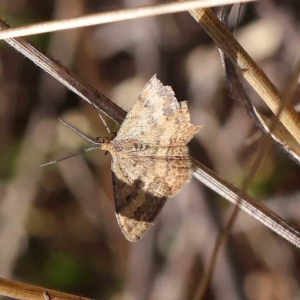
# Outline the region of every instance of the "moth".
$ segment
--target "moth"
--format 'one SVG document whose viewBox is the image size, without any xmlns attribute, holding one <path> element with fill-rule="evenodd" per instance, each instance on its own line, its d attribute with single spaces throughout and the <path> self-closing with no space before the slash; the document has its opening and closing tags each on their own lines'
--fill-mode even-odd
<svg viewBox="0 0 300 300">
<path fill-rule="evenodd" d="M 162 85 L 155 74 L 145 86 L 131 109 L 128 113 L 117 134 L 114 139 L 102 138 L 91 139 L 72 126 L 62 121 L 61 122 L 91 144 L 90 148 L 85 149 L 85 152 L 95 149 L 100 149 L 110 152 L 112 158 L 111 165 L 114 196 L 116 217 L 121 230 L 125 237 L 132 242 L 138 241 L 151 226 L 168 198 L 178 193 L 183 185 L 189 181 L 193 172 L 192 163 L 188 149 L 187 144 L 199 130 L 200 126 L 191 124 L 187 101 L 178 102 L 171 87 Z M 65 159 L 52 161 L 42 166 L 48 165 Z M 68 158 L 77 154 L 71 154 Z"/>
</svg>

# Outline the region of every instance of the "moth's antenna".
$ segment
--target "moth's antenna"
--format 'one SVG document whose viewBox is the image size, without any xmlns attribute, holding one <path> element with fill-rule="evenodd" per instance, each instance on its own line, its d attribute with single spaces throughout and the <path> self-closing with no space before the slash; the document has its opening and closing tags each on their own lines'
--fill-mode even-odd
<svg viewBox="0 0 300 300">
<path fill-rule="evenodd" d="M 78 135 L 85 140 L 89 142 L 95 146 L 98 146 L 102 144 L 84 134 L 78 130 L 78 129 L 67 123 L 58 118 L 59 121 L 64 125 L 73 131 Z"/>
<path fill-rule="evenodd" d="M 106 129 L 109 134 L 116 134 L 115 132 L 111 132 L 106 122 L 102 116 L 100 111 L 96 105 L 92 102 L 91 102 L 99 117 L 103 123 L 103 125 L 104 125 Z"/>
<path fill-rule="evenodd" d="M 62 120 L 58 118 L 59 121 L 64 125 L 70 129 L 82 138 L 87 141 L 91 143 L 94 146 L 87 148 L 85 148 L 81 151 L 75 152 L 68 155 L 62 158 L 55 160 L 53 160 L 47 163 L 43 164 L 39 166 L 40 168 L 43 167 L 53 164 L 57 163 L 75 156 L 83 153 L 88 152 L 92 150 L 101 148 L 101 145 L 102 143 L 89 137 L 81 132 L 76 128 Z"/>
<path fill-rule="evenodd" d="M 55 160 L 53 160 L 47 163 L 40 165 L 39 168 L 47 166 L 53 164 L 57 163 L 70 158 L 83 153 L 88 152 L 95 149 L 99 149 L 101 147 L 99 146 L 91 146 L 93 147 L 83 149 L 82 151 L 72 153 L 62 158 Z"/>
</svg>

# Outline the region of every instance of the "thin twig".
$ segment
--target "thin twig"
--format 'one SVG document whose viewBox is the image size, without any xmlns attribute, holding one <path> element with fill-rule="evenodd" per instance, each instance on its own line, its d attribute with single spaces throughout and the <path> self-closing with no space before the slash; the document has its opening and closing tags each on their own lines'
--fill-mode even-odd
<svg viewBox="0 0 300 300">
<path fill-rule="evenodd" d="M 245 108 L 247 113 L 251 118 L 254 122 L 257 127 L 264 133 L 269 135 L 276 144 L 292 159 L 300 166 L 300 150 L 299 146 L 297 142 L 281 123 L 278 123 L 276 127 L 273 131 L 270 131 L 270 128 L 267 122 L 267 118 L 262 115 L 256 108 L 251 101 L 245 89 L 241 83 L 238 77 L 236 69 L 231 61 L 226 57 L 222 51 L 220 51 L 221 59 L 224 66 L 223 66 L 226 71 L 226 76 L 232 97 L 237 100 L 240 105 Z"/>
<path fill-rule="evenodd" d="M 300 248 L 300 234 L 298 230 L 294 228 L 290 225 L 283 219 L 265 206 L 262 203 L 258 202 L 248 195 L 244 194 L 240 195 L 240 190 L 234 186 L 222 179 L 216 174 L 212 171 L 193 158 L 194 172 L 193 176 L 202 183 L 214 191 L 218 194 L 234 204 L 238 204 L 239 208 L 256 219 L 257 220 L 287 240 L 297 247 Z"/>
<path fill-rule="evenodd" d="M 75 300 L 91 300 L 88 298 L 86 298 L 69 294 L 56 291 L 47 289 L 40 287 L 27 284 L 15 281 L 0 278 L 0 287 L 1 295 L 17 299 L 24 300 L 45 300 L 45 291 L 49 295 L 51 299 L 60 300 L 68 300 L 66 299 Z"/>
<path fill-rule="evenodd" d="M 253 60 L 249 55 L 237 41 L 227 28 L 222 23 L 216 16 L 211 9 L 208 8 L 204 9 L 198 9 L 190 10 L 189 12 L 192 16 L 204 29 L 207 32 L 217 45 L 236 66 L 240 71 L 241 75 L 247 80 L 269 107 L 275 115 L 277 115 L 281 105 L 282 97 L 280 93 L 258 65 Z M 289 106 L 285 106 L 281 114 L 280 119 L 282 123 L 296 140 L 300 144 L 300 119 L 298 114 Z"/>
<path fill-rule="evenodd" d="M 111 12 L 97 13 L 81 17 L 63 20 L 39 23 L 38 24 L 25 26 L 9 29 L 4 32 L 0 32 L 0 39 L 4 39 L 37 34 L 62 30 L 109 23 L 133 19 L 181 12 L 201 7 L 201 8 L 225 5 L 235 3 L 257 1 L 255 0 L 193 0 L 182 3 L 177 2 L 152 6 L 134 8 L 118 10 L 115 10 Z"/>
<path fill-rule="evenodd" d="M 50 57 L 45 55 L 34 46 L 30 43 L 24 39 L 20 38 L 13 38 L 9 39 L 5 39 L 6 42 L 32 61 L 42 69 L 48 73 L 72 91 L 90 104 L 93 102 L 106 114 L 116 121 L 116 122 L 121 123 L 126 116 L 126 112 L 105 96 L 94 89 L 89 85 L 82 81 L 56 60 Z M 7 24 L 0 20 L 0 29 L 5 29 L 10 27 Z"/>
</svg>

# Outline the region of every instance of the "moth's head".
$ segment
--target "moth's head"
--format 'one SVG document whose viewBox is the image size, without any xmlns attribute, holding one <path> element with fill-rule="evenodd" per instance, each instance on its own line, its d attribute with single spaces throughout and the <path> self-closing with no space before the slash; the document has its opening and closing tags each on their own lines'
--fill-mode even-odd
<svg viewBox="0 0 300 300">
<path fill-rule="evenodd" d="M 110 145 L 111 139 L 110 139 L 107 137 L 97 137 L 96 140 L 99 144 L 100 148 L 103 150 L 110 151 L 110 147 L 111 149 Z"/>
</svg>

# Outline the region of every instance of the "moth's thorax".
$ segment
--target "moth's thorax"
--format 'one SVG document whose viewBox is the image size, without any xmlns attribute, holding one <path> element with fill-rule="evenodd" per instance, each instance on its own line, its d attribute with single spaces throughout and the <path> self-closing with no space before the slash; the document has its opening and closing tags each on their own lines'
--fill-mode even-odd
<svg viewBox="0 0 300 300">
<path fill-rule="evenodd" d="M 106 143 L 101 144 L 101 150 L 103 150 L 111 152 L 111 143 L 109 142 L 104 142 Z"/>
<path fill-rule="evenodd" d="M 121 141 L 113 140 L 111 143 L 111 150 L 117 152 L 123 152 L 142 151 L 147 149 L 152 146 L 146 143 L 142 143 L 134 140 Z"/>
<path fill-rule="evenodd" d="M 97 137 L 96 139 L 97 141 L 100 145 L 100 149 L 111 152 L 111 140 L 109 138 L 105 137 Z"/>
<path fill-rule="evenodd" d="M 111 143 L 111 150 L 114 152 L 124 152 L 122 151 L 127 150 L 128 146 L 130 147 L 131 146 L 127 144 L 129 143 L 120 142 L 120 141 L 113 140 Z"/>
</svg>

